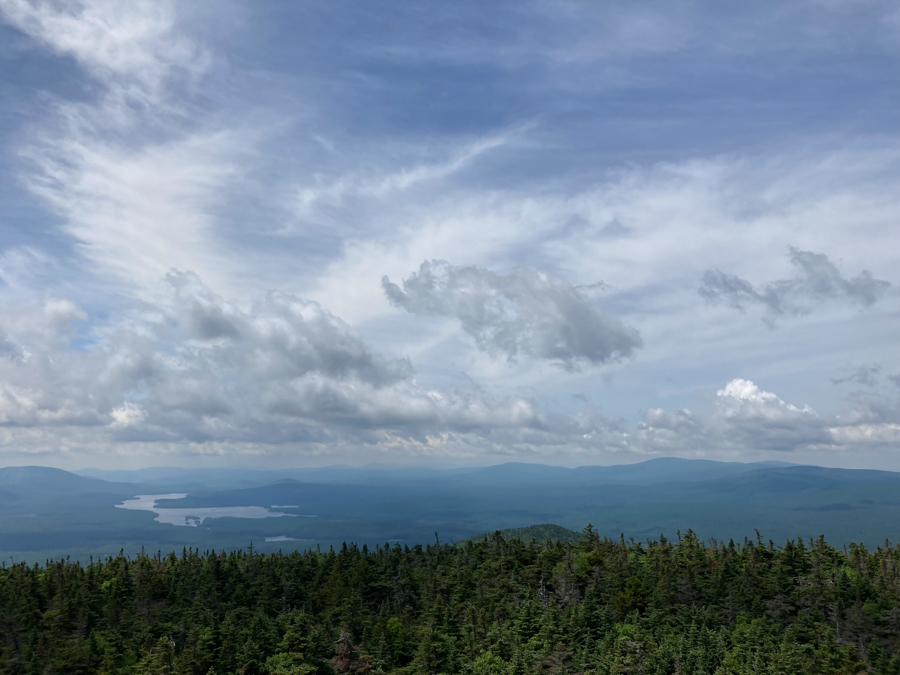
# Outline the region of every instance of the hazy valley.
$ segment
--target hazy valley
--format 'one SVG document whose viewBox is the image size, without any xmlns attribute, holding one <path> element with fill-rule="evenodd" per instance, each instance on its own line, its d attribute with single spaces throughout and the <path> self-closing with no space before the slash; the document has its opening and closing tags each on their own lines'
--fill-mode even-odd
<svg viewBox="0 0 900 675">
<path fill-rule="evenodd" d="M 6 559 L 36 561 L 67 556 L 83 560 L 125 552 L 222 549 L 253 548 L 264 551 L 340 546 L 344 541 L 370 545 L 398 542 L 408 545 L 457 541 L 496 530 L 552 523 L 579 532 L 589 521 L 603 537 L 673 538 L 690 527 L 702 539 L 741 540 L 759 535 L 780 544 L 789 538 L 824 535 L 835 546 L 856 542 L 875 546 L 900 534 L 900 473 L 773 464 L 746 464 L 695 460 L 659 459 L 631 465 L 569 468 L 513 463 L 480 468 L 438 470 L 403 467 L 332 468 L 276 471 L 172 469 L 73 473 L 41 467 L 0 468 L 0 553 Z"/>
</svg>

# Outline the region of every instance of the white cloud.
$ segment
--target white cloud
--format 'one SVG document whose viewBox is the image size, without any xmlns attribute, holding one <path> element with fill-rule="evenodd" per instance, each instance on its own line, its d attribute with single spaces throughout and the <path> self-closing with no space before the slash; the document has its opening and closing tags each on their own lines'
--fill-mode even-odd
<svg viewBox="0 0 900 675">
<path fill-rule="evenodd" d="M 223 289 L 244 271 L 239 261 L 228 253 L 216 231 L 216 211 L 228 186 L 244 171 L 256 139 L 252 130 L 236 130 L 209 123 L 201 109 L 185 99 L 184 93 L 207 69 L 211 60 L 179 21 L 177 2 L 161 1 L 81 0 L 65 3 L 0 0 L 0 11 L 5 20 L 57 54 L 72 57 L 99 87 L 96 96 L 71 101 L 49 96 L 50 106 L 26 127 L 26 139 L 19 148 L 23 183 L 63 219 L 62 230 L 76 241 L 76 249 L 90 274 L 106 283 L 115 282 L 127 294 L 155 300 L 159 292 L 159 279 L 172 267 L 195 269 L 213 286 Z"/>
<path fill-rule="evenodd" d="M 628 167 L 573 189 L 563 181 L 529 190 L 485 190 L 462 179 L 438 189 L 365 202 L 346 216 L 355 228 L 317 278 L 310 295 L 344 317 L 386 353 L 413 354 L 423 374 L 442 368 L 463 369 L 492 391 L 535 391 L 557 408 L 570 409 L 572 392 L 586 393 L 612 414 L 629 418 L 646 408 L 697 407 L 706 390 L 738 368 L 748 376 L 802 397 L 825 418 L 844 408 L 831 389 L 816 384 L 817 373 L 833 373 L 835 363 L 857 360 L 861 343 L 867 344 L 866 357 L 896 371 L 895 327 L 896 297 L 889 293 L 860 313 L 861 304 L 840 296 L 811 306 L 817 310 L 784 323 L 777 335 L 765 328 L 754 311 L 744 315 L 707 304 L 697 293 L 697 281 L 712 264 L 751 281 L 755 290 L 771 279 L 792 279 L 791 262 L 784 254 L 790 244 L 827 255 L 847 282 L 864 270 L 896 287 L 896 226 L 900 213 L 895 187 L 900 159 L 895 140 L 875 146 L 856 143 L 841 147 L 827 143 L 787 146 L 775 151 Z M 634 358 L 607 369 L 610 379 L 552 371 L 532 358 L 499 367 L 452 331 L 450 322 L 400 319 L 376 281 L 385 275 L 399 285 L 425 259 L 450 259 L 455 266 L 488 268 L 504 277 L 525 264 L 580 286 L 605 281 L 602 308 L 641 333 L 643 345 Z M 510 159 L 511 148 L 501 148 L 496 153 Z M 829 440 L 818 430 L 817 440 Z"/>
<path fill-rule="evenodd" d="M 761 390 L 751 381 L 739 378 L 731 381 L 722 389 L 717 391 L 716 395 L 728 405 L 728 416 L 760 414 L 765 417 L 778 417 L 790 413 L 800 413 L 815 416 L 815 412 L 809 406 L 805 406 L 801 409 L 791 404 L 786 403 L 773 393 Z"/>
<path fill-rule="evenodd" d="M 19 138 L 21 178 L 63 221 L 60 250 L 40 251 L 38 234 L 1 254 L 0 440 L 6 448 L 152 449 L 201 453 L 348 452 L 355 461 L 369 451 L 441 455 L 587 453 L 791 452 L 884 444 L 898 422 L 891 397 L 854 400 L 849 414 L 834 387 L 817 387 L 824 374 L 871 359 L 896 374 L 896 302 L 897 236 L 900 153 L 896 137 L 835 136 L 815 142 L 795 127 L 792 142 L 756 143 L 757 131 L 770 117 L 728 127 L 728 142 L 706 144 L 706 121 L 686 123 L 678 114 L 640 119 L 649 95 L 666 97 L 696 71 L 692 60 L 722 59 L 726 72 L 711 66 L 708 77 L 730 76 L 764 51 L 783 57 L 836 47 L 828 35 L 876 35 L 863 11 L 828 10 L 812 29 L 793 9 L 779 22 L 766 10 L 750 9 L 733 23 L 683 7 L 676 17 L 654 8 L 521 7 L 501 37 L 463 31 L 438 41 L 402 26 L 386 41 L 354 42 L 334 60 L 341 72 L 305 68 L 286 74 L 248 49 L 218 73 L 179 3 L 88 0 L 65 3 L 0 0 L 4 20 L 32 38 L 32 45 L 78 64 L 88 79 L 58 89 L 47 71 L 47 90 Z M 443 68 L 473 69 L 483 107 L 473 116 L 452 114 L 428 75 L 404 67 L 420 56 Z M 696 281 L 710 266 L 723 270 L 708 284 L 715 298 L 795 317 L 774 336 L 746 316 L 702 303 Z M 605 114 L 592 127 L 583 116 L 612 85 L 635 116 L 633 133 Z M 434 292 L 401 283 L 424 260 L 452 259 Z M 47 281 L 73 263 L 103 291 L 86 303 L 80 289 Z M 379 282 L 384 274 L 398 281 L 391 295 L 409 310 L 454 317 L 452 321 L 416 321 L 390 305 Z M 468 372 L 476 381 L 467 389 L 425 383 L 440 368 Z M 441 80 L 441 93 L 472 110 L 472 82 Z M 661 129 L 662 150 L 622 149 L 650 128 Z M 438 114 L 395 123 L 402 106 L 422 106 L 426 95 Z M 485 352 L 520 358 L 514 365 L 489 358 L 447 326 L 459 321 Z M 716 90 L 687 112 L 711 114 L 733 90 Z M 605 409 L 572 412 L 575 392 Z M 268 138 L 250 126 L 258 113 L 276 132 Z M 300 139 L 318 138 L 327 159 L 306 150 Z M 734 371 L 765 385 L 796 405 L 743 379 L 725 383 Z M 223 39 L 213 24 L 203 27 L 204 45 Z M 630 355 L 602 371 L 581 367 Z M 635 425 L 618 418 L 639 410 L 647 410 Z M 446 285 L 450 270 L 471 286 Z M 586 296 L 602 277 L 603 296 Z M 794 270 L 782 253 L 793 242 Z M 260 27 L 248 8 L 246 30 Z M 514 127 L 523 114 L 539 123 Z"/>
<path fill-rule="evenodd" d="M 0 256 L 0 282 L 19 293 L 26 292 L 31 288 L 46 269 L 52 265 L 52 258 L 45 253 L 31 246 L 23 246 L 4 250 Z"/>
<path fill-rule="evenodd" d="M 654 303 L 652 315 L 666 323 L 687 301 L 673 296 L 696 291 L 696 281 L 714 260 L 716 266 L 744 279 L 779 278 L 787 262 L 783 253 L 790 244 L 833 257 L 840 255 L 843 269 L 871 269 L 874 280 L 893 280 L 893 240 L 900 204 L 894 196 L 900 156 L 896 142 L 888 141 L 877 147 L 796 146 L 742 157 L 728 156 L 635 166 L 612 171 L 574 189 L 564 183 L 527 189 L 487 189 L 464 181 L 415 194 L 367 200 L 344 213 L 343 218 L 354 227 L 317 279 L 312 294 L 355 324 L 393 314 L 374 282 L 385 274 L 394 279 L 428 259 L 453 260 L 455 264 L 510 270 L 523 264 L 564 276 L 575 285 L 595 283 L 600 276 L 611 288 L 610 298 L 626 292 L 637 314 L 644 314 L 642 303 Z M 505 148 L 496 150 L 512 164 L 520 156 Z M 669 313 L 665 305 L 677 303 Z"/>
<path fill-rule="evenodd" d="M 479 348 L 493 355 L 504 355 L 511 361 L 521 354 L 531 358 L 548 360 L 573 370 L 585 365 L 596 365 L 630 356 L 642 344 L 638 332 L 600 311 L 584 292 L 559 279 L 529 268 L 520 268 L 508 275 L 499 275 L 482 268 L 452 266 L 447 261 L 422 262 L 418 271 L 403 281 L 402 289 L 386 277 L 381 278 L 384 291 L 392 303 L 414 314 L 456 317 L 467 333 L 474 337 Z"/>
<path fill-rule="evenodd" d="M 361 200 L 382 200 L 396 193 L 402 193 L 424 183 L 431 183 L 445 179 L 462 170 L 481 155 L 506 144 L 511 136 L 519 132 L 513 132 L 486 137 L 469 144 L 464 150 L 443 161 L 417 164 L 410 167 L 384 173 L 363 174 L 354 172 L 329 180 L 322 176 L 317 176 L 316 184 L 300 188 L 297 197 L 297 215 L 302 220 L 314 220 L 320 227 L 323 220 L 337 227 L 345 228 L 348 223 L 342 218 L 336 218 L 329 213 L 336 211 L 338 215 L 345 215 L 348 203 Z"/>
<path fill-rule="evenodd" d="M 1 0 L 0 8 L 6 21 L 57 53 L 73 57 L 96 77 L 119 91 L 114 94 L 152 101 L 160 96 L 160 90 L 173 68 L 197 74 L 206 67 L 208 57 L 194 44 L 176 31 L 176 3 L 166 0 L 75 0 L 59 3 L 42 0 Z"/>
<path fill-rule="evenodd" d="M 139 424 L 143 421 L 145 416 L 143 410 L 135 403 L 127 400 L 122 406 L 113 409 L 109 414 L 113 419 L 111 426 L 115 428 L 120 428 L 134 426 Z"/>
<path fill-rule="evenodd" d="M 708 270 L 704 273 L 703 282 L 699 290 L 700 295 L 711 301 L 723 301 L 737 309 L 743 310 L 747 304 L 757 303 L 765 306 L 770 315 L 769 322 L 775 316 L 808 314 L 815 305 L 831 300 L 847 300 L 867 308 L 886 296 L 893 289 L 890 282 L 874 278 L 871 272 L 864 270 L 852 278 L 844 278 L 837 267 L 825 255 L 790 247 L 790 259 L 796 270 L 795 278 L 768 282 L 758 290 L 749 282 L 736 276 L 726 274 L 718 270 Z"/>
<path fill-rule="evenodd" d="M 784 402 L 774 393 L 762 390 L 749 380 L 733 379 L 716 392 L 716 406 L 710 414 L 702 416 L 685 409 L 680 411 L 648 410 L 634 431 L 633 446 L 653 452 L 708 456 L 757 456 L 769 452 L 783 453 L 815 449 L 822 450 L 835 449 L 839 445 L 828 431 L 826 422 L 820 419 L 809 406 L 798 407 Z"/>
<path fill-rule="evenodd" d="M 550 413 L 534 400 L 520 396 L 492 396 L 476 389 L 454 391 L 422 388 L 406 359 L 387 359 L 373 351 L 345 323 L 314 302 L 277 292 L 265 294 L 244 310 L 216 295 L 191 273 L 169 274 L 170 300 L 117 325 L 89 349 L 74 352 L 69 346 L 76 336 L 71 324 L 84 314 L 66 301 L 50 301 L 45 308 L 20 311 L 11 325 L 9 346 L 0 362 L 0 447 L 6 452 L 48 452 L 59 443 L 84 455 L 103 452 L 219 454 L 288 454 L 307 458 L 327 453 L 358 461 L 373 454 L 398 459 L 420 456 L 462 457 L 559 455 L 595 458 L 628 455 L 788 452 L 814 448 L 836 450 L 855 445 L 884 445 L 894 437 L 898 422 L 888 417 L 891 403 L 872 399 L 856 413 L 840 418 L 821 418 L 808 406 L 793 405 L 747 380 L 733 379 L 716 393 L 717 408 L 709 415 L 653 408 L 634 427 L 588 407 L 576 414 Z"/>
<path fill-rule="evenodd" d="M 882 423 L 880 424 L 863 424 L 830 428 L 829 430 L 837 444 L 855 446 L 868 444 L 889 445 L 895 445 L 900 442 L 900 424 Z"/>
<path fill-rule="evenodd" d="M 24 152 L 35 170 L 26 177 L 31 190 L 44 198 L 65 220 L 64 229 L 79 242 L 79 250 L 94 266 L 96 273 L 129 286 L 132 292 L 144 295 L 156 293 L 159 279 L 173 266 L 189 267 L 207 275 L 220 288 L 239 265 L 222 254 L 216 240 L 212 210 L 221 191 L 236 174 L 233 159 L 237 139 L 226 132 L 201 135 L 144 148 L 123 148 L 77 128 L 63 138 L 45 138 Z"/>
<path fill-rule="evenodd" d="M 86 352 L 67 348 L 74 336 L 70 323 L 84 314 L 66 301 L 49 302 L 47 311 L 31 311 L 13 328 L 17 340 L 6 359 L 0 359 L 0 382 L 4 382 L 0 407 L 0 425 L 35 429 L 50 425 L 74 427 L 96 426 L 95 439 L 99 447 L 114 441 L 130 443 L 242 444 L 315 448 L 323 443 L 377 445 L 391 439 L 427 446 L 443 433 L 482 436 L 500 432 L 512 438 L 529 429 L 539 430 L 561 424 L 538 412 L 532 402 L 514 397 L 495 399 L 485 396 L 425 390 L 416 384 L 410 363 L 403 359 L 386 359 L 373 352 L 347 325 L 315 303 L 274 291 L 264 295 L 245 312 L 214 294 L 192 273 L 171 273 L 166 280 L 171 290 L 170 301 L 133 320 L 130 331 L 122 324 Z M 26 359 L 17 355 L 26 349 L 32 356 Z"/>
</svg>

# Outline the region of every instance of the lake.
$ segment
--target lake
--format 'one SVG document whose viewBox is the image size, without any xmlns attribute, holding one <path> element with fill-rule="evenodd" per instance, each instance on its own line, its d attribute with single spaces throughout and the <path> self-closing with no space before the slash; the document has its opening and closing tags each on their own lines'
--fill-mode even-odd
<svg viewBox="0 0 900 675">
<path fill-rule="evenodd" d="M 196 527 L 208 518 L 220 518 L 224 517 L 254 519 L 289 516 L 294 517 L 302 517 L 297 514 L 290 514 L 277 511 L 273 511 L 261 506 L 198 507 L 188 508 L 165 508 L 157 507 L 156 503 L 161 500 L 172 499 L 180 499 L 186 497 L 187 493 L 172 493 L 152 495 L 136 495 L 134 499 L 126 500 L 115 507 L 130 510 L 151 511 L 157 514 L 155 521 L 176 526 L 191 526 Z"/>
</svg>

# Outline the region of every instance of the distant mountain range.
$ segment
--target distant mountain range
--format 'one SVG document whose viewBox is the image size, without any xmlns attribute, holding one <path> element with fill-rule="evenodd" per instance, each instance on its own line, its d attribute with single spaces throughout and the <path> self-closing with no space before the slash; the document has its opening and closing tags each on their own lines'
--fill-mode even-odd
<svg viewBox="0 0 900 675">
<path fill-rule="evenodd" d="M 834 544 L 860 542 L 873 546 L 900 537 L 900 472 L 837 469 L 776 463 L 747 464 L 667 458 L 629 465 L 570 468 L 516 463 L 479 468 L 443 469 L 383 466 L 280 470 L 154 468 L 135 471 L 85 470 L 78 474 L 41 467 L 0 468 L 0 556 L 34 560 L 70 555 L 74 558 L 144 550 L 179 550 L 183 547 L 229 549 L 252 545 L 261 550 L 339 545 L 345 540 L 372 545 L 398 541 L 409 545 L 434 541 L 435 533 L 444 541 L 457 541 L 484 533 L 551 523 L 578 532 L 590 521 L 602 536 L 642 539 L 692 529 L 702 537 L 723 539 L 762 536 L 780 543 L 788 538 L 824 535 Z M 189 528 L 157 522 L 146 499 L 140 511 L 114 507 L 138 495 L 164 495 L 187 493 L 185 499 L 158 499 L 155 509 L 179 509 L 169 521 L 197 525 Z"/>
<path fill-rule="evenodd" d="M 109 481 L 145 484 L 190 484 L 212 488 L 231 488 L 256 487 L 288 479 L 311 483 L 363 484 L 447 480 L 454 476 L 463 476 L 468 483 L 525 482 L 550 480 L 556 482 L 648 483 L 716 478 L 769 467 L 788 467 L 792 464 L 780 462 L 748 463 L 658 458 L 635 464 L 570 468 L 530 463 L 511 462 L 493 466 L 443 469 L 378 464 L 358 467 L 338 466 L 319 468 L 264 470 L 249 468 L 223 468 L 205 469 L 170 467 L 158 467 L 134 470 L 113 470 L 87 469 L 75 472 L 80 475 Z"/>
</svg>

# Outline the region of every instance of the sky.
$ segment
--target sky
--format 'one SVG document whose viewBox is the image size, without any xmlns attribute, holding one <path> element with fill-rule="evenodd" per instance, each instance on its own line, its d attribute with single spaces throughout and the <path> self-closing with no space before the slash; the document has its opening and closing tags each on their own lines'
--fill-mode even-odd
<svg viewBox="0 0 900 675">
<path fill-rule="evenodd" d="M 0 0 L 0 465 L 121 468 L 166 465 L 291 467 L 379 463 L 473 465 L 518 461 L 566 465 L 629 463 L 662 456 L 900 469 L 900 7 L 891 1 L 703 2 L 237 2 Z"/>
</svg>

